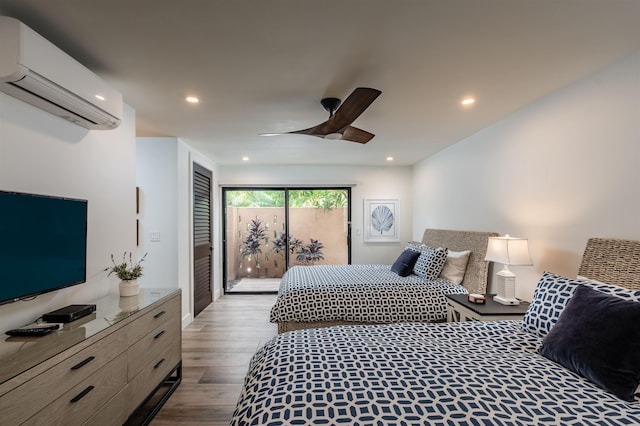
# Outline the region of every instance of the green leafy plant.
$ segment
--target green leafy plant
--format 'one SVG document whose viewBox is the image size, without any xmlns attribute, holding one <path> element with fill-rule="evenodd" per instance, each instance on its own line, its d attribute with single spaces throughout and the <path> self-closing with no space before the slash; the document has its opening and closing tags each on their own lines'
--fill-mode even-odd
<svg viewBox="0 0 640 426">
<path fill-rule="evenodd" d="M 261 266 L 257 255 L 262 252 L 261 244 L 266 243 L 267 238 L 266 231 L 260 218 L 257 217 L 251 220 L 248 225 L 248 234 L 240 247 L 241 255 L 249 260 L 254 257 L 256 274 L 259 275 L 259 270 Z"/>
<path fill-rule="evenodd" d="M 310 243 L 305 244 L 298 238 L 291 236 L 287 238 L 285 233 L 281 232 L 277 237 L 272 240 L 273 245 L 271 249 L 273 252 L 283 254 L 288 244 L 290 253 L 295 256 L 295 259 L 300 262 L 313 263 L 324 259 L 323 252 L 324 245 L 318 240 L 310 238 Z"/>
<path fill-rule="evenodd" d="M 324 259 L 323 253 L 322 249 L 324 248 L 323 244 L 317 240 L 310 239 L 310 243 L 302 245 L 299 248 L 296 252 L 296 261 L 302 261 L 308 264 L 316 262 Z"/>
<path fill-rule="evenodd" d="M 289 239 L 289 250 L 291 254 L 293 254 L 300 250 L 303 245 L 303 242 L 299 239 L 295 237 L 290 236 Z"/>
<path fill-rule="evenodd" d="M 259 253 L 262 253 L 261 245 L 266 239 L 266 232 L 264 227 L 262 224 L 262 220 L 256 217 L 250 221 L 248 229 L 248 234 L 241 246 L 241 252 L 244 257 L 254 256 Z"/>
<path fill-rule="evenodd" d="M 285 251 L 286 250 L 287 242 L 287 238 L 285 233 L 280 231 L 279 235 L 272 240 L 272 246 L 271 251 L 272 251 L 278 254 Z"/>
<path fill-rule="evenodd" d="M 117 263 L 116 262 L 113 254 L 111 254 L 111 259 L 113 266 L 106 267 L 104 271 L 109 271 L 108 276 L 114 274 L 122 280 L 133 280 L 143 276 L 143 268 L 141 264 L 145 259 L 147 255 L 147 252 L 138 262 L 133 262 L 133 253 L 124 251 L 121 262 Z"/>
</svg>

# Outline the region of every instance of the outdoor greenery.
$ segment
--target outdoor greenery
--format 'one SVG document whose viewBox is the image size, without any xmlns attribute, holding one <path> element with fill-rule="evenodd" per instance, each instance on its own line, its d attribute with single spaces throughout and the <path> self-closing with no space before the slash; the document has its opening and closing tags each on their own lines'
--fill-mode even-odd
<svg viewBox="0 0 640 426">
<path fill-rule="evenodd" d="M 295 237 L 289 236 L 288 239 L 289 252 L 293 255 L 295 255 L 295 260 L 307 263 L 312 263 L 320 260 L 324 260 L 323 252 L 322 250 L 324 247 L 322 243 L 317 240 L 310 238 L 310 243 L 305 244 L 299 239 Z M 272 240 L 272 246 L 271 251 L 282 255 L 287 246 L 287 238 L 284 232 L 280 232 L 278 236 Z"/>
<path fill-rule="evenodd" d="M 312 207 L 326 209 L 330 209 L 347 207 L 347 203 L 348 199 L 346 190 L 338 189 L 305 189 L 301 190 L 289 190 L 289 207 Z M 251 190 L 249 191 L 227 191 L 226 193 L 228 206 L 239 207 L 284 207 L 285 203 L 285 192 L 280 190 Z"/>
<path fill-rule="evenodd" d="M 241 252 L 244 257 L 254 256 L 259 253 L 262 253 L 261 246 L 266 239 L 266 232 L 264 227 L 262 224 L 262 220 L 256 217 L 256 218 L 251 220 L 249 224 L 247 236 L 241 246 Z"/>
<path fill-rule="evenodd" d="M 255 264 L 255 268 L 246 268 L 247 273 L 258 276 L 262 273 L 269 274 L 269 268 L 273 266 L 278 269 L 280 258 L 289 260 L 296 263 L 311 264 L 324 260 L 324 246 L 322 242 L 307 235 L 302 235 L 305 241 L 274 229 L 272 235 L 267 221 L 257 216 L 247 222 L 246 231 L 240 230 L 239 250 L 242 257 L 247 261 Z M 336 209 L 344 209 L 348 207 L 348 190 L 344 189 L 312 189 L 280 190 L 225 190 L 225 202 L 227 207 L 254 209 L 265 208 L 285 208 L 285 205 L 292 208 L 303 208 L 329 210 Z M 269 254 L 279 255 L 270 262 Z M 238 219 L 241 223 L 243 214 L 239 210 Z M 277 215 L 274 215 L 273 225 L 275 229 Z M 243 269 L 241 260 L 239 268 Z M 288 193 L 286 201 L 284 195 Z"/>
<path fill-rule="evenodd" d="M 319 261 L 324 259 L 322 249 L 325 247 L 318 240 L 310 239 L 310 243 L 302 245 L 296 253 L 296 261 L 302 261 L 308 264 Z"/>
</svg>

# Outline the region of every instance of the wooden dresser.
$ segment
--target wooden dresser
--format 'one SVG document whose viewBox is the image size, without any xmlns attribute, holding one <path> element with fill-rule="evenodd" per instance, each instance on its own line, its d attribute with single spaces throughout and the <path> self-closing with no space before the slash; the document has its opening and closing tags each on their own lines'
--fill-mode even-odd
<svg viewBox="0 0 640 426">
<path fill-rule="evenodd" d="M 95 301 L 97 312 L 64 325 L 62 329 L 42 337 L 8 337 L 0 342 L 0 423 L 10 425 L 136 425 L 147 424 L 181 381 L 181 291 L 176 289 L 141 289 L 141 295 L 123 298 L 113 295 Z"/>
</svg>

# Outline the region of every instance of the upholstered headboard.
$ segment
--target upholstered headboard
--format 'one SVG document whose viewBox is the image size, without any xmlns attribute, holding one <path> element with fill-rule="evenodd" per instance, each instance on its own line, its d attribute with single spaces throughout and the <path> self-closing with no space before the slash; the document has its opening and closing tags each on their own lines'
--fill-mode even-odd
<svg viewBox="0 0 640 426">
<path fill-rule="evenodd" d="M 578 275 L 609 284 L 613 284 L 634 290 L 640 290 L 640 241 L 616 239 L 592 238 L 587 241 L 580 265 Z"/>
<path fill-rule="evenodd" d="M 471 250 L 471 254 L 469 260 L 462 284 L 470 293 L 478 293 L 482 294 L 486 293 L 488 277 L 488 270 L 489 262 L 484 260 L 487 247 L 488 238 L 499 235 L 498 233 L 490 232 L 463 231 L 431 229 L 426 229 L 423 234 L 422 243 L 434 247 L 443 247 L 453 251 L 460 251 Z"/>
</svg>

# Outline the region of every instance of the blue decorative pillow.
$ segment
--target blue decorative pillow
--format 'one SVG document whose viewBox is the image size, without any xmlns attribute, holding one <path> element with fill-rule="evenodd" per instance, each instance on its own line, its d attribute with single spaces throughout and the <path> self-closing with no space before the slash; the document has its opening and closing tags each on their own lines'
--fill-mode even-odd
<svg viewBox="0 0 640 426">
<path fill-rule="evenodd" d="M 421 252 L 413 268 L 413 273 L 428 280 L 434 280 L 438 278 L 442 270 L 447 259 L 448 250 L 445 248 L 435 248 L 424 245 L 418 245 L 411 243 L 407 244 L 407 249 Z"/>
<path fill-rule="evenodd" d="M 417 260 L 420 255 L 420 252 L 408 249 L 405 249 L 399 256 L 396 260 L 391 267 L 391 271 L 394 272 L 400 276 L 405 277 L 411 274 L 413 270 L 415 264 Z"/>
<path fill-rule="evenodd" d="M 548 272 L 544 272 L 534 291 L 533 299 L 522 321 L 522 329 L 539 335 L 543 338 L 552 329 L 579 284 L 584 284 L 601 292 L 634 301 L 640 301 L 640 291 L 631 291 L 618 286 L 581 279 L 572 279 Z"/>
<path fill-rule="evenodd" d="M 640 307 L 640 303 L 600 292 L 584 284 L 578 285 L 555 325 L 544 339 L 539 349 L 541 355 L 579 374 L 622 399 L 626 401 L 633 401 L 636 389 L 640 383 Z"/>
</svg>

